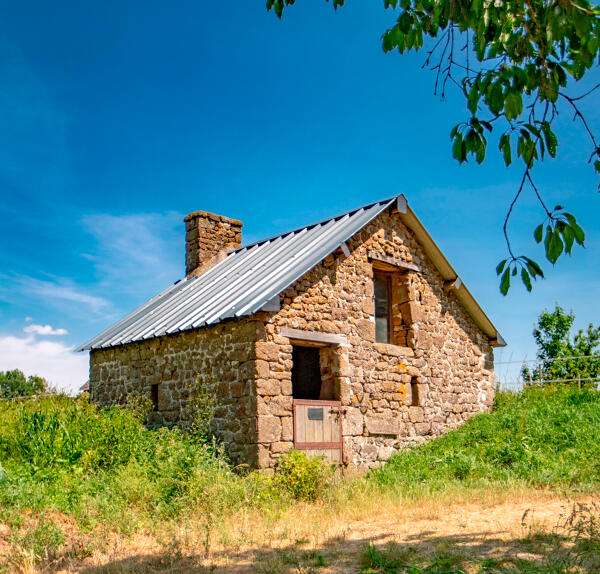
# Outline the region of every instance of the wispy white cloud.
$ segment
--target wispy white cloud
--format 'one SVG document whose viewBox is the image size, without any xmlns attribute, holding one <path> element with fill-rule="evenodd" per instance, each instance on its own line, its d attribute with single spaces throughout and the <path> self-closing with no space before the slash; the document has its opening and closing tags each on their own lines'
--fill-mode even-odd
<svg viewBox="0 0 600 574">
<path fill-rule="evenodd" d="M 86 292 L 85 288 L 74 285 L 69 280 L 61 279 L 56 282 L 37 279 L 30 277 L 22 277 L 20 280 L 22 287 L 35 296 L 49 300 L 60 300 L 83 305 L 95 313 L 103 312 L 110 307 L 110 302 L 106 299 Z"/>
<path fill-rule="evenodd" d="M 76 391 L 87 379 L 89 375 L 88 361 L 89 357 L 87 353 L 74 353 L 73 348 L 62 343 L 45 340 L 38 340 L 32 335 L 21 337 L 9 336 L 0 336 L 0 371 L 19 369 L 27 375 L 39 375 L 61 390 L 72 392 Z"/>
<path fill-rule="evenodd" d="M 74 284 L 71 280 L 63 278 L 40 279 L 21 274 L 12 274 L 8 275 L 0 275 L 0 301 L 11 303 L 16 303 L 23 300 L 24 295 L 45 307 L 52 308 L 58 308 L 63 312 L 81 317 L 84 312 L 90 317 L 107 316 L 112 312 L 113 308 L 110 302 L 105 298 L 89 293 L 85 287 Z M 31 321 L 30 316 L 26 320 Z"/>
<path fill-rule="evenodd" d="M 24 333 L 31 333 L 41 335 L 60 336 L 69 334 L 67 330 L 62 328 L 55 329 L 50 325 L 44 325 L 32 324 L 23 328 Z"/>
<path fill-rule="evenodd" d="M 119 215 L 101 214 L 87 215 L 82 221 L 85 229 L 96 238 L 97 248 L 93 253 L 82 253 L 81 256 L 91 261 L 95 264 L 100 283 L 105 288 L 110 287 L 111 292 L 153 294 L 181 276 L 184 270 L 184 237 L 183 216 L 178 213 L 169 212 L 164 214 L 148 213 Z"/>
</svg>

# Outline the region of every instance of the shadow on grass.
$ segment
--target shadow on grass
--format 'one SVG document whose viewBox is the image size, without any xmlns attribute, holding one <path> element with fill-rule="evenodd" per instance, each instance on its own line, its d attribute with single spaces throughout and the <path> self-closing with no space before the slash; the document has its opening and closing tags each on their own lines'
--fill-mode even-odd
<svg viewBox="0 0 600 574">
<path fill-rule="evenodd" d="M 552 533 L 530 533 L 524 537 L 507 540 L 501 537 L 501 532 L 481 534 L 468 534 L 457 536 L 437 536 L 432 532 L 407 537 L 402 543 L 390 542 L 388 535 L 359 538 L 332 538 L 314 548 L 301 542 L 278 548 L 262 547 L 236 551 L 213 552 L 208 559 L 197 553 L 187 554 L 179 550 L 150 555 L 137 555 L 111 562 L 103 566 L 78 568 L 78 573 L 93 574 L 159 572 L 163 573 L 246 572 L 269 573 L 300 573 L 321 572 L 334 573 L 361 572 L 365 573 L 456 574 L 464 572 L 497 573 L 562 574 L 570 572 L 600 572 L 600 547 L 582 547 L 567 537 Z"/>
</svg>

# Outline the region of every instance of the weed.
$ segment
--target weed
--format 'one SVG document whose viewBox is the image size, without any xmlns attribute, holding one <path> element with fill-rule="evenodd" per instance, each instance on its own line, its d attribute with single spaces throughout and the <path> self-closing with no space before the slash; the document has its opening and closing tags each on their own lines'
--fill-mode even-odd
<svg viewBox="0 0 600 574">
<path fill-rule="evenodd" d="M 333 469 L 323 457 L 308 457 L 303 451 L 290 450 L 279 458 L 274 480 L 276 486 L 287 492 L 295 499 L 313 501 L 321 497 L 330 484 L 333 476 Z"/>
<path fill-rule="evenodd" d="M 15 534 L 11 537 L 11 542 L 28 554 L 36 558 L 36 560 L 47 560 L 55 558 L 59 550 L 65 541 L 65 535 L 63 531 L 52 522 L 42 519 L 34 527 L 27 530 L 23 535 Z"/>
</svg>

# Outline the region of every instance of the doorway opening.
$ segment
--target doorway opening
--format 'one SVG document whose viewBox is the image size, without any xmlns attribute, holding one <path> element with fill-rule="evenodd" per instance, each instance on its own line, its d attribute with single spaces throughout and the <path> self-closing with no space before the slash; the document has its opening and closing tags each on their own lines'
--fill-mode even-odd
<svg viewBox="0 0 600 574">
<path fill-rule="evenodd" d="M 320 397 L 322 383 L 320 361 L 320 349 L 316 347 L 298 346 L 294 345 L 292 351 L 292 393 L 294 399 L 318 400 Z"/>
<path fill-rule="evenodd" d="M 336 400 L 339 396 L 338 359 L 335 347 L 330 345 L 318 346 L 292 345 L 292 394 L 294 399 L 313 400 Z"/>
</svg>

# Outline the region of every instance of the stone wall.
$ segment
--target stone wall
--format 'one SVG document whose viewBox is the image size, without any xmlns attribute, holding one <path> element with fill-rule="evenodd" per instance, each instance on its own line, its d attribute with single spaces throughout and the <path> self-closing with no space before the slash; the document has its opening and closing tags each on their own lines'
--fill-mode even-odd
<svg viewBox="0 0 600 574">
<path fill-rule="evenodd" d="M 158 409 L 150 414 L 149 422 L 156 424 L 189 422 L 192 414 L 193 397 L 201 390 L 216 395 L 215 417 L 212 424 L 215 435 L 223 441 L 233 462 L 257 464 L 257 437 L 254 342 L 263 333 L 263 324 L 249 319 L 229 321 L 202 329 L 125 345 L 109 349 L 92 351 L 90 362 L 90 399 L 102 405 L 121 403 L 129 396 L 140 396 L 151 399 L 152 385 L 158 385 Z"/>
<path fill-rule="evenodd" d="M 278 455 L 293 446 L 291 365 L 292 347 L 290 340 L 279 333 L 283 327 L 347 335 L 347 345 L 331 346 L 327 352 L 336 358 L 325 359 L 328 369 L 324 378 L 328 386 L 334 384 L 343 406 L 344 463 L 370 467 L 386 459 L 398 449 L 446 432 L 480 411 L 490 409 L 493 401 L 493 353 L 489 342 L 452 293 L 445 293 L 443 281 L 410 232 L 393 213 L 385 212 L 347 243 L 351 252 L 348 258 L 341 252 L 330 256 L 283 293 L 281 311 L 260 314 L 265 323 L 265 339 L 257 344 L 257 391 L 259 462 L 261 466 L 272 466 Z M 394 300 L 395 313 L 401 316 L 394 340 L 402 345 L 375 343 L 373 288 L 373 262 L 369 258 L 370 251 L 421 266 L 422 272 L 403 272 L 394 279 L 402 300 Z"/>
</svg>

